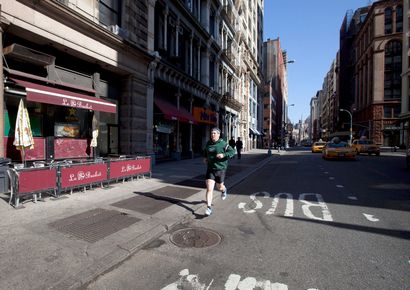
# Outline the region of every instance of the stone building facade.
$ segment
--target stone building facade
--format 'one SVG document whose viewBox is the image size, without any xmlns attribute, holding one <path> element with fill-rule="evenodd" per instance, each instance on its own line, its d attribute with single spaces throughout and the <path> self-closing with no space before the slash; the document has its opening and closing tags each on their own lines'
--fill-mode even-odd
<svg viewBox="0 0 410 290">
<path fill-rule="evenodd" d="M 256 146 L 256 141 L 248 131 L 251 126 L 257 127 L 258 96 L 260 81 L 258 55 L 260 50 L 255 32 L 262 27 L 258 21 L 263 15 L 263 1 L 196 0 L 192 1 L 151 1 L 150 14 L 154 14 L 150 21 L 149 42 L 153 44 L 149 49 L 156 52 L 157 60 L 152 72 L 153 94 L 153 148 L 158 159 L 172 159 L 189 158 L 200 155 L 203 147 L 209 136 L 211 127 L 220 127 L 224 139 L 241 137 L 245 146 L 245 151 Z"/>
<path fill-rule="evenodd" d="M 45 91 L 64 88 L 71 91 L 76 90 L 105 102 L 115 104 L 116 108 L 113 113 L 96 110 L 83 109 L 79 103 L 70 103 L 67 107 L 54 106 L 40 102 L 27 102 L 35 122 L 40 137 L 54 137 L 53 122 L 76 122 L 80 124 L 80 138 L 89 137 L 90 125 L 89 118 L 94 114 L 99 123 L 98 150 L 100 155 L 105 156 L 111 154 L 150 154 L 152 150 L 147 133 L 151 127 L 147 111 L 149 107 L 147 100 L 148 79 L 147 68 L 154 58 L 148 52 L 148 9 L 147 2 L 130 0 L 120 1 L 77 1 L 71 0 L 17 1 L 1 0 L 2 50 L 5 56 L 3 65 L 2 76 L 6 80 L 5 91 L 1 90 L 1 101 L 5 100 L 4 119 L 4 127 L 9 126 L 15 112 L 17 98 L 26 95 L 27 89 L 17 85 L 14 78 L 45 87 Z M 0 132 L 6 136 L 12 131 L 4 132 L 8 127 Z"/>
<path fill-rule="evenodd" d="M 409 42 L 410 34 L 410 12 L 409 1 L 403 1 L 403 42 L 402 49 L 403 47 L 402 68 L 402 87 L 401 104 L 400 125 L 401 132 L 400 141 L 400 145 L 405 145 L 410 149 L 410 60 L 410 40 Z"/>
<path fill-rule="evenodd" d="M 355 53 L 355 98 L 354 105 L 351 109 L 354 113 L 355 133 L 356 137 L 366 136 L 385 146 L 400 146 L 400 126 L 399 117 L 401 110 L 401 98 L 402 46 L 403 24 L 403 6 L 401 1 L 386 1 L 374 2 L 369 10 L 365 19 L 355 39 L 353 49 Z"/>
</svg>

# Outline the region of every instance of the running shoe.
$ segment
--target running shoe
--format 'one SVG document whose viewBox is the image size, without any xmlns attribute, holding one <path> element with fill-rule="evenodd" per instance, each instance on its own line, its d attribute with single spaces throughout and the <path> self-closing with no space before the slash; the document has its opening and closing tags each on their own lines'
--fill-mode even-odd
<svg viewBox="0 0 410 290">
<path fill-rule="evenodd" d="M 222 200 L 225 200 L 227 197 L 227 189 L 224 190 L 226 191 L 223 191 L 221 196 Z"/>
<path fill-rule="evenodd" d="M 208 206 L 205 212 L 205 215 L 210 216 L 212 213 L 212 208 Z"/>
</svg>

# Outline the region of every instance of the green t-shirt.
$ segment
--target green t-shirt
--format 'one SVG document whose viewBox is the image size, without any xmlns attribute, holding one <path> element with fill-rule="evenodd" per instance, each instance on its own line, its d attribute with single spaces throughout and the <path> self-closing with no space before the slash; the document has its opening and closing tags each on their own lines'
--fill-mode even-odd
<svg viewBox="0 0 410 290">
<path fill-rule="evenodd" d="M 224 140 L 220 138 L 217 142 L 208 141 L 203 151 L 203 155 L 207 160 L 207 168 L 214 170 L 226 170 L 228 165 L 228 160 L 235 155 L 235 150 L 230 146 Z M 223 158 L 219 159 L 215 156 L 220 153 L 224 154 Z"/>
</svg>

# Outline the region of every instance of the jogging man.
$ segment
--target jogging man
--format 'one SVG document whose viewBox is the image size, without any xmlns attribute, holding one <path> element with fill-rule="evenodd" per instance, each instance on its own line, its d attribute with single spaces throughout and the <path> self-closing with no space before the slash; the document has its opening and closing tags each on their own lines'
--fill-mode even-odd
<svg viewBox="0 0 410 290">
<path fill-rule="evenodd" d="M 227 189 L 224 184 L 225 176 L 228 165 L 228 159 L 232 158 L 235 154 L 235 150 L 228 144 L 224 140 L 220 138 L 220 133 L 221 133 L 219 128 L 213 128 L 211 131 L 211 139 L 207 143 L 203 151 L 204 157 L 204 161 L 207 165 L 206 180 L 206 196 L 207 208 L 205 214 L 208 216 L 212 214 L 212 209 L 213 191 L 216 183 L 218 188 L 222 193 L 222 199 L 225 200 L 227 196 Z"/>
</svg>

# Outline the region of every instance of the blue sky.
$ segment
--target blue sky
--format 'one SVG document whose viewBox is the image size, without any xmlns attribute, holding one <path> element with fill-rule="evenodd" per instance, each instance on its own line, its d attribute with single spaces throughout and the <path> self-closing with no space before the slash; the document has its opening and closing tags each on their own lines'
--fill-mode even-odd
<svg viewBox="0 0 410 290">
<path fill-rule="evenodd" d="M 288 103 L 296 105 L 288 109 L 290 120 L 296 123 L 302 117 L 304 121 L 310 113 L 310 100 L 322 86 L 325 75 L 329 70 L 339 48 L 339 31 L 347 10 L 352 10 L 369 5 L 370 0 L 288 0 L 284 1 L 276 0 L 265 0 L 264 21 L 264 40 L 280 38 L 282 49 L 287 51 L 288 60 L 294 59 L 295 63 L 287 65 L 288 71 Z"/>
</svg>

